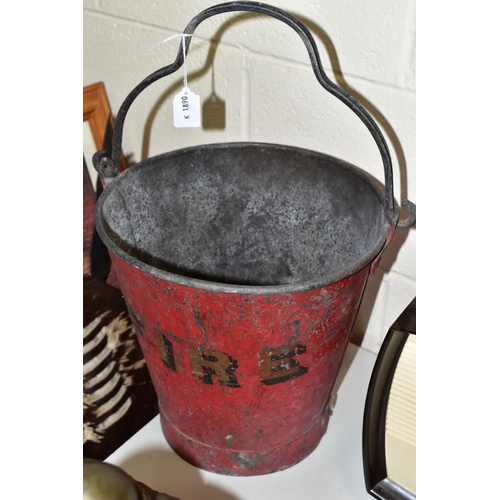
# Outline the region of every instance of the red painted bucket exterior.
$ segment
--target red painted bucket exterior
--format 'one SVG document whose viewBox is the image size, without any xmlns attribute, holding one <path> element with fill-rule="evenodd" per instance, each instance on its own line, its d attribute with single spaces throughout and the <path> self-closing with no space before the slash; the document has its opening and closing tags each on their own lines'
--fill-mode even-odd
<svg viewBox="0 0 500 500">
<path fill-rule="evenodd" d="M 128 169 L 106 187 L 96 206 L 96 228 L 111 254 L 114 269 L 134 324 L 159 400 L 161 424 L 168 442 L 179 455 L 200 468 L 227 475 L 253 475 L 270 473 L 290 467 L 305 458 L 317 446 L 329 423 L 331 394 L 350 336 L 370 270 L 391 236 L 391 227 L 384 217 L 383 193 L 370 179 L 353 166 L 332 157 L 296 148 L 266 144 L 235 143 L 201 146 L 158 155 Z"/>
<path fill-rule="evenodd" d="M 324 287 L 295 293 L 263 295 L 222 293 L 168 282 L 129 265 L 111 253 L 119 283 L 134 321 L 140 343 L 159 398 L 161 425 L 168 442 L 179 455 L 196 466 L 214 472 L 231 475 L 251 475 L 264 474 L 288 468 L 302 460 L 315 449 L 326 429 L 331 412 L 329 404 L 332 389 L 344 355 L 369 271 L 369 265 L 346 279 Z"/>
</svg>

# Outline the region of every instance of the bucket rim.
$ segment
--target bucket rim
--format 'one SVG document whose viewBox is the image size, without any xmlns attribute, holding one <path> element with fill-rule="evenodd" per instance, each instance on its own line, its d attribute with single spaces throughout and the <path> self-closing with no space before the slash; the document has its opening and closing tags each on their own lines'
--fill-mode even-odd
<svg viewBox="0 0 500 500">
<path fill-rule="evenodd" d="M 284 149 L 297 152 L 301 152 L 327 159 L 334 159 L 344 167 L 355 173 L 371 186 L 384 207 L 385 201 L 384 194 L 381 189 L 364 171 L 352 164 L 328 154 L 293 146 L 261 142 L 240 141 L 236 142 L 215 143 L 192 146 L 178 149 L 156 155 L 141 161 L 125 170 L 115 179 L 108 183 L 96 202 L 95 215 L 95 226 L 98 233 L 108 250 L 125 263 L 139 270 L 156 278 L 179 285 L 215 292 L 258 295 L 285 294 L 307 291 L 325 287 L 343 280 L 352 276 L 372 263 L 379 254 L 384 249 L 391 227 L 386 219 L 381 227 L 379 236 L 371 251 L 367 253 L 353 265 L 346 267 L 339 272 L 299 282 L 279 285 L 249 285 L 225 283 L 189 277 L 160 269 L 144 262 L 131 255 L 117 244 L 108 234 L 111 230 L 103 215 L 103 207 L 106 200 L 116 187 L 114 182 L 119 182 L 140 169 L 147 168 L 162 168 L 157 164 L 148 164 L 152 160 L 172 156 L 195 150 L 249 146 Z"/>
</svg>

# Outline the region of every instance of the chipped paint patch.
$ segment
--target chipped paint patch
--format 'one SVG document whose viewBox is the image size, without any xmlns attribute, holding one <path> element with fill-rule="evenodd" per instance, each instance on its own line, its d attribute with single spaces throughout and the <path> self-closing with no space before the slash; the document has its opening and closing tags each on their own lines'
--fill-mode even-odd
<svg viewBox="0 0 500 500">
<path fill-rule="evenodd" d="M 250 453 L 246 452 L 242 452 L 230 453 L 229 456 L 231 460 L 239 464 L 244 467 L 252 467 L 259 464 L 264 458 L 268 454 L 265 450 L 264 452 Z"/>
</svg>

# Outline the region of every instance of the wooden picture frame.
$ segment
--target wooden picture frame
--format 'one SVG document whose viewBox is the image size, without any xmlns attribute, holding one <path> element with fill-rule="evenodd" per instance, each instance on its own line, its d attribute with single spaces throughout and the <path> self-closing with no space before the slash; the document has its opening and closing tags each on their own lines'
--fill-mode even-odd
<svg viewBox="0 0 500 500">
<path fill-rule="evenodd" d="M 85 154 L 85 137 L 84 140 L 84 157 L 91 176 L 94 177 L 91 159 L 91 155 L 97 151 L 111 147 L 111 141 L 113 132 L 114 120 L 113 116 L 111 112 L 104 84 L 102 81 L 83 87 L 83 122 L 87 122 L 89 127 L 93 142 L 87 150 L 87 154 Z M 125 161 L 122 154 L 120 171 L 123 171 L 126 167 Z"/>
<path fill-rule="evenodd" d="M 91 255 L 98 253 L 103 261 L 103 269 L 109 267 L 107 252 L 94 229 L 94 213 L 96 200 L 103 188 L 98 179 L 98 175 L 92 163 L 92 157 L 96 151 L 105 150 L 111 152 L 114 121 L 103 81 L 83 87 L 83 193 L 84 197 L 83 212 L 83 267 L 84 275 L 94 274 L 91 268 L 91 260 L 96 263 L 96 259 L 91 259 Z M 113 286 L 117 286 L 114 274 L 111 270 L 106 281 Z M 124 156 L 121 155 L 120 173 L 126 168 Z M 96 272 L 102 274 L 105 270 Z"/>
<path fill-rule="evenodd" d="M 102 148 L 107 126 L 111 116 L 109 104 L 103 82 L 99 82 L 83 88 L 83 121 L 88 121 L 89 123 L 93 138 L 97 148 Z"/>
</svg>

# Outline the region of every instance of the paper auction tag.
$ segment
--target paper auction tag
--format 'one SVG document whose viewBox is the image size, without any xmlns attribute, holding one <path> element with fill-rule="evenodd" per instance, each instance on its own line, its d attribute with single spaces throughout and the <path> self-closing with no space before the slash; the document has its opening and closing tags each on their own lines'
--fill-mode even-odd
<svg viewBox="0 0 500 500">
<path fill-rule="evenodd" d="M 201 122 L 200 103 L 200 96 L 195 94 L 186 86 L 181 92 L 175 95 L 173 102 L 174 126 L 178 128 L 183 127 L 200 127 Z"/>
</svg>

